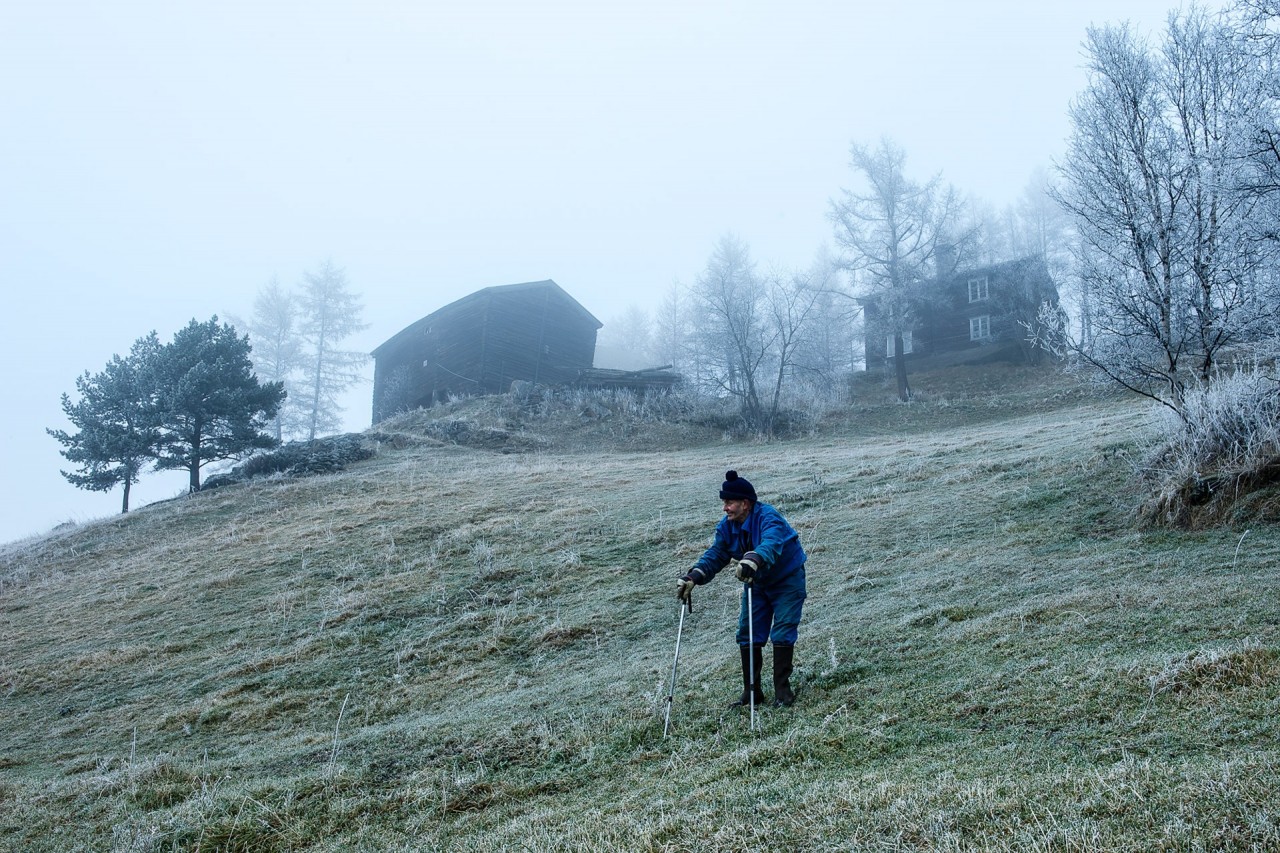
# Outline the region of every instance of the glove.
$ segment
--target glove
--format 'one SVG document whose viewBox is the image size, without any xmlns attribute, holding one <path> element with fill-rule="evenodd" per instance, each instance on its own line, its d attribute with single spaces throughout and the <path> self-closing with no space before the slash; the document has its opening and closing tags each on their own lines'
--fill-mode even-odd
<svg viewBox="0 0 1280 853">
<path fill-rule="evenodd" d="M 739 562 L 735 569 L 735 575 L 739 581 L 746 583 L 752 581 L 760 570 L 763 562 L 759 555 L 754 552 L 747 552 Z"/>
<path fill-rule="evenodd" d="M 691 600 L 691 595 L 695 584 L 692 578 L 687 575 L 678 579 L 677 584 L 677 599 L 688 604 Z"/>
</svg>

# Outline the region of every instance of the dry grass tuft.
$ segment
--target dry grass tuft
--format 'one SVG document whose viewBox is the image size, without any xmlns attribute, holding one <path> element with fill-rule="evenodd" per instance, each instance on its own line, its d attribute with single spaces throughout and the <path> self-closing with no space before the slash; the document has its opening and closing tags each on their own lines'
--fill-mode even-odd
<svg viewBox="0 0 1280 853">
<path fill-rule="evenodd" d="M 1261 687 L 1275 682 L 1280 670 L 1280 654 L 1250 639 L 1229 647 L 1200 649 L 1180 656 L 1171 661 L 1160 671 L 1147 677 L 1152 696 L 1168 693 L 1183 694 L 1207 691 L 1221 691 L 1239 687 Z"/>
</svg>

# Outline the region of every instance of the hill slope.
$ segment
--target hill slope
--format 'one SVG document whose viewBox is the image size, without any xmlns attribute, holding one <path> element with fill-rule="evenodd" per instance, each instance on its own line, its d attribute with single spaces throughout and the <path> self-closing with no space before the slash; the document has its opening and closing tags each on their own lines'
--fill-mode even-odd
<svg viewBox="0 0 1280 853">
<path fill-rule="evenodd" d="M 590 455 L 551 449 L 512 455 L 437 443 L 385 445 L 374 459 L 332 476 L 237 485 L 3 549 L 0 561 L 0 846 L 17 850 L 400 850 L 1259 849 L 1280 847 L 1277 762 L 1280 536 L 1273 528 L 1194 533 L 1136 531 L 1124 453 L 1146 422 L 1134 404 L 1072 399 L 1041 413 L 958 417 L 955 404 L 897 410 L 925 422 L 897 435 L 853 424 L 839 434 L 781 443 Z M 810 554 L 809 597 L 797 651 L 797 706 L 760 712 L 758 733 L 726 706 L 739 678 L 732 638 L 739 589 L 729 576 L 699 590 L 685 626 L 670 738 L 661 734 L 678 615 L 671 582 L 701 551 L 719 514 L 715 492 L 727 467 L 738 468 L 796 525 Z"/>
</svg>

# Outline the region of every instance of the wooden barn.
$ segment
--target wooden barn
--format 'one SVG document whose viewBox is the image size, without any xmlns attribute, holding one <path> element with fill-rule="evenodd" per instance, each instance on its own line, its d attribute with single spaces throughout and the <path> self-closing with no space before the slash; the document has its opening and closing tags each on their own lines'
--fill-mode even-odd
<svg viewBox="0 0 1280 853">
<path fill-rule="evenodd" d="M 487 287 L 437 310 L 400 331 L 372 352 L 375 362 L 372 417 L 374 424 L 396 413 L 432 404 L 456 396 L 506 392 L 515 380 L 551 384 L 571 382 L 593 365 L 597 332 L 603 324 L 552 280 Z"/>
</svg>

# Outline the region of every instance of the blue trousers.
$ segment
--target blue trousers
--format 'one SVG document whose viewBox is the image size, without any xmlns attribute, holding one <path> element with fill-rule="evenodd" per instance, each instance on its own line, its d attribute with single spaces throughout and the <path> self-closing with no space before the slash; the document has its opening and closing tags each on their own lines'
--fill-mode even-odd
<svg viewBox="0 0 1280 853">
<path fill-rule="evenodd" d="M 768 639 L 776 646 L 795 645 L 804 601 L 806 597 L 805 570 L 803 564 L 795 573 L 779 581 L 764 585 L 757 582 L 752 585 L 752 598 L 751 627 L 756 645 L 763 645 Z M 744 584 L 736 639 L 738 644 L 744 646 L 749 644 L 746 584 Z"/>
</svg>

